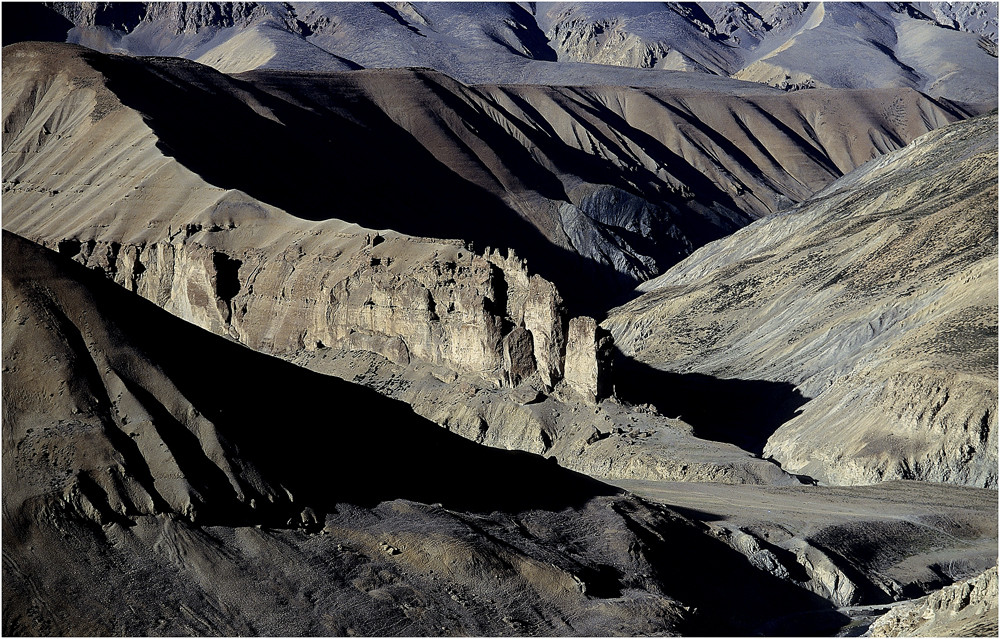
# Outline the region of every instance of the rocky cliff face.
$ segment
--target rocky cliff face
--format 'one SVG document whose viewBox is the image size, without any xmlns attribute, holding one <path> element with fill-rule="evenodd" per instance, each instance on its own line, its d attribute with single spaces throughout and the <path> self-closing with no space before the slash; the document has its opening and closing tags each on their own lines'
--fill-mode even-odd
<svg viewBox="0 0 1000 639">
<path fill-rule="evenodd" d="M 608 393 L 604 385 L 597 386 L 598 373 L 607 362 L 608 337 L 594 338 L 596 323 L 590 318 L 573 318 L 569 326 L 590 326 L 589 337 L 570 333 L 573 343 L 567 355 L 566 326 L 568 319 L 555 286 L 536 275 L 529 276 L 523 260 L 494 251 L 487 258 L 473 254 L 461 244 L 424 241 L 395 234 L 336 234 L 308 252 L 302 243 L 272 246 L 270 251 L 234 251 L 226 246 L 226 230 L 204 230 L 192 225 L 169 241 L 135 245 L 88 241 L 37 241 L 95 270 L 176 315 L 217 334 L 226 335 L 258 351 L 284 357 L 319 348 L 372 351 L 402 366 L 418 360 L 464 373 L 477 373 L 497 386 L 513 385 L 537 372 L 549 390 L 563 378 L 568 356 L 572 362 L 573 382 L 592 402 Z"/>
<path fill-rule="evenodd" d="M 991 636 L 997 633 L 998 588 L 997 583 L 997 568 L 993 567 L 978 576 L 955 583 L 918 600 L 899 605 L 874 621 L 864 636 L 879 637 L 981 636 Z"/>
<path fill-rule="evenodd" d="M 764 430 L 764 455 L 772 455 L 786 469 L 832 483 L 870 483 L 892 478 L 926 479 L 995 487 L 997 479 L 996 438 L 996 115 L 963 122 L 920 139 L 902 151 L 874 161 L 787 214 L 759 222 L 699 252 L 647 286 L 648 293 L 614 312 L 606 324 L 625 353 L 679 373 L 706 373 L 719 378 L 753 379 L 792 384 L 809 401 L 785 422 Z"/>
<path fill-rule="evenodd" d="M 5 128 L 11 135 L 5 154 L 5 174 L 8 178 L 5 199 L 15 211 L 13 200 L 31 199 L 47 209 L 56 202 L 36 199 L 65 197 L 58 216 L 40 216 L 26 210 L 5 216 L 5 225 L 94 269 L 184 319 L 267 353 L 286 356 L 299 350 L 329 347 L 370 350 L 402 364 L 414 359 L 464 372 L 477 372 L 498 385 L 531 375 L 536 370 L 548 389 L 563 379 L 568 315 L 555 285 L 536 274 L 529 275 L 526 262 L 513 253 L 494 250 L 478 256 L 461 241 L 429 240 L 372 231 L 340 222 L 315 225 L 299 222 L 238 192 L 215 188 L 161 155 L 155 138 L 135 113 L 123 108 L 79 57 L 54 75 L 42 70 L 44 55 L 19 59 L 44 77 L 30 92 L 6 104 Z M 40 153 L 47 155 L 51 144 L 81 151 L 80 138 L 111 139 L 115 154 L 92 153 L 69 161 L 77 165 L 68 181 L 40 194 L 28 173 Z M 504 339 L 519 326 L 531 335 L 531 363 L 505 361 Z M 112 184 L 103 183 L 109 160 L 132 178 Z M 15 131 L 40 126 L 37 136 L 20 136 Z M 108 224 L 84 220 L 95 210 Z M 50 110 L 36 108 L 46 98 L 55 100 Z M 100 187 L 99 200 L 88 200 L 87 192 Z"/>
<path fill-rule="evenodd" d="M 590 317 L 579 317 L 572 319 L 569 323 L 566 351 L 565 375 L 567 383 L 587 401 L 594 402 L 609 394 L 613 345 L 613 340 L 609 332 L 602 328 Z"/>
</svg>

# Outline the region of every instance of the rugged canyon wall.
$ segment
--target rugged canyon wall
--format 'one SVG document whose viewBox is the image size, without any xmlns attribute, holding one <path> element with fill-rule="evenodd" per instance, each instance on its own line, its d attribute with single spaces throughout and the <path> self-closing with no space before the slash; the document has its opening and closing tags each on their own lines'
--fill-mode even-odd
<svg viewBox="0 0 1000 639">
<path fill-rule="evenodd" d="M 631 249 L 662 233 L 654 211 L 624 191 L 680 193 L 706 220 L 720 220 L 697 192 L 764 203 L 755 193 L 793 192 L 749 170 L 758 160 L 804 195 L 855 165 L 957 116 L 915 92 L 859 91 L 835 101 L 828 92 L 802 92 L 788 97 L 765 88 L 727 99 L 731 108 L 720 110 L 718 93 L 486 87 L 471 88 L 431 73 L 391 71 L 311 77 L 263 73 L 239 80 L 182 60 L 145 61 L 102 55 L 67 45 L 22 45 L 4 49 L 4 228 L 70 255 L 181 317 L 268 353 L 283 355 L 329 347 L 370 350 L 398 363 L 424 362 L 482 376 L 496 387 L 536 378 L 543 389 L 553 389 L 566 377 L 568 389 L 591 402 L 607 393 L 607 337 L 583 319 L 571 325 L 563 284 L 600 297 L 607 281 L 570 268 L 586 255 L 633 255 L 638 265 L 651 253 Z M 393 189 L 384 185 L 386 141 L 371 133 L 375 125 L 388 132 L 413 131 L 399 159 L 415 170 L 393 172 Z M 476 241 L 425 239 L 344 221 L 365 220 L 474 234 Z M 589 225 L 556 226 L 551 216 L 560 189 L 591 214 Z M 479 248 L 494 229 L 506 229 L 497 243 L 514 248 L 529 235 L 531 273 L 517 252 Z M 572 160 L 590 176 L 613 166 L 618 186 L 589 182 L 563 168 Z M 190 121 L 183 121 L 144 92 L 193 103 Z M 526 153 L 545 170 L 541 183 L 518 168 Z M 264 143 L 249 143 L 221 113 L 258 132 Z M 866 134 L 847 139 L 834 133 L 849 120 Z M 395 97 L 433 99 L 402 111 Z M 420 184 L 439 177 L 445 185 L 430 192 Z M 571 240 L 555 241 L 561 229 L 574 228 Z M 558 281 L 544 267 L 563 264 Z M 719 133 L 744 142 L 721 144 Z M 520 214 L 502 202 L 521 201 Z M 631 348 L 632 334 L 616 333 Z M 327 155 L 340 148 L 359 155 Z M 274 158 L 296 158 L 283 167 Z M 781 168 L 797 166 L 795 178 Z"/>
<path fill-rule="evenodd" d="M 609 336 L 590 318 L 568 318 L 557 290 L 550 282 L 528 272 L 525 261 L 495 249 L 487 256 L 475 255 L 463 245 L 374 232 L 334 235 L 306 248 L 301 244 L 264 250 L 234 250 L 223 229 L 206 230 L 190 224 L 168 241 L 122 245 L 114 242 L 32 239 L 94 270 L 170 312 L 215 333 L 228 336 L 260 352 L 288 358 L 298 352 L 326 348 L 372 351 L 403 367 L 416 360 L 465 373 L 477 373 L 496 386 L 513 386 L 536 373 L 549 391 L 566 376 L 572 388 L 592 402 L 607 395 Z"/>
</svg>

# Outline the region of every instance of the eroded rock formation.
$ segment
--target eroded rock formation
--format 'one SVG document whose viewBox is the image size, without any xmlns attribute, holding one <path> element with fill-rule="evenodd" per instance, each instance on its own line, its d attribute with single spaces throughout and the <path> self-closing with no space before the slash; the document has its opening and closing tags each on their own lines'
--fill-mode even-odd
<svg viewBox="0 0 1000 639">
<path fill-rule="evenodd" d="M 596 323 L 590 318 L 574 318 L 569 326 L 590 326 L 589 335 L 581 333 L 567 356 L 566 313 L 554 285 L 537 275 L 529 276 L 526 263 L 512 254 L 504 258 L 495 250 L 487 258 L 475 255 L 461 244 L 425 241 L 390 233 L 374 246 L 366 236 L 337 234 L 308 254 L 300 245 L 287 247 L 273 258 L 280 245 L 266 251 L 225 252 L 224 230 L 209 231 L 192 226 L 165 242 L 135 245 L 63 239 L 52 247 L 171 312 L 212 332 L 229 336 L 261 352 L 287 357 L 302 350 L 330 347 L 372 351 L 402 366 L 415 359 L 465 373 L 478 373 L 496 385 L 516 385 L 537 371 L 548 390 L 562 380 L 568 355 L 573 358 L 574 376 L 570 382 L 593 400 L 598 396 L 597 376 L 607 362 L 608 336 L 595 338 Z"/>
<path fill-rule="evenodd" d="M 995 566 L 981 574 L 945 587 L 923 598 L 896 606 L 873 622 L 865 636 L 878 637 L 985 636 L 992 636 L 997 633 L 998 599 L 997 570 Z"/>
<path fill-rule="evenodd" d="M 588 402 L 594 402 L 608 395 L 613 341 L 610 333 L 598 325 L 594 319 L 589 317 L 578 317 L 569 321 L 566 355 L 565 375 L 567 383 Z"/>
<path fill-rule="evenodd" d="M 800 611 L 832 612 L 830 604 L 755 569 L 689 519 L 523 452 L 480 447 L 413 414 L 409 407 L 364 388 L 250 350 L 191 325 L 55 253 L 5 232 L 3 242 L 3 369 L 4 633 L 72 635 L 219 634 L 384 635 L 389 627 L 409 635 L 577 634 L 586 636 L 678 633 L 733 634 Z M 683 570 L 664 570 L 675 544 L 684 546 Z M 720 574 L 731 586 L 734 602 L 722 601 L 716 592 Z"/>
</svg>

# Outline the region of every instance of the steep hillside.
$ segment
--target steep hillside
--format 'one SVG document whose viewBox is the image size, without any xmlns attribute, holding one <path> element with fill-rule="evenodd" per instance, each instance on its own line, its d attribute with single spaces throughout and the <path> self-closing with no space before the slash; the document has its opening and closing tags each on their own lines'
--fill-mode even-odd
<svg viewBox="0 0 1000 639">
<path fill-rule="evenodd" d="M 837 484 L 868 483 L 898 477 L 997 486 L 997 181 L 997 118 L 995 113 L 929 133 L 906 148 L 865 165 L 786 214 L 759 221 L 724 240 L 708 245 L 643 288 L 646 294 L 612 313 L 606 323 L 624 354 L 673 374 L 682 385 L 692 374 L 793 384 L 808 401 L 786 421 L 757 434 L 760 447 L 787 470 Z M 734 415 L 729 423 L 704 408 L 682 413 L 702 434 L 740 441 L 758 426 Z"/>
<path fill-rule="evenodd" d="M 327 75 L 254 72 L 236 79 L 190 61 L 106 56 L 68 45 L 20 44 L 4 49 L 4 226 L 33 239 L 130 242 L 161 239 L 195 220 L 190 214 L 218 201 L 222 189 L 239 190 L 261 203 L 306 221 L 335 219 L 425 237 L 454 238 L 469 242 L 482 254 L 487 246 L 515 249 L 539 274 L 556 284 L 572 312 L 600 314 L 640 282 L 658 274 L 701 245 L 804 198 L 864 162 L 960 117 L 960 113 L 911 90 L 783 93 L 749 84 L 745 93 L 687 90 L 466 86 L 428 71 L 362 71 Z M 308 227 L 282 215 L 282 226 Z"/>
<path fill-rule="evenodd" d="M 13 634 L 466 634 L 626 634 L 750 632 L 764 623 L 808 612 L 814 628 L 834 628 L 840 618 L 826 601 L 753 568 L 744 558 L 678 514 L 626 495 L 539 457 L 477 446 L 414 415 L 406 406 L 368 390 L 266 357 L 186 323 L 67 259 L 5 232 L 3 240 L 3 476 L 4 634 Z"/>
</svg>

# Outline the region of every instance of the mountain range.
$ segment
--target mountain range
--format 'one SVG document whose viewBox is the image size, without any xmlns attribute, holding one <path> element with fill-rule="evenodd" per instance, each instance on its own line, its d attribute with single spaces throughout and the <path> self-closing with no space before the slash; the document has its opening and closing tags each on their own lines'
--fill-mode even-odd
<svg viewBox="0 0 1000 639">
<path fill-rule="evenodd" d="M 997 5 L 988 3 L 153 3 L 5 3 L 3 7 L 3 628 L 5 634 L 510 635 L 986 635 L 997 628 Z"/>
</svg>

